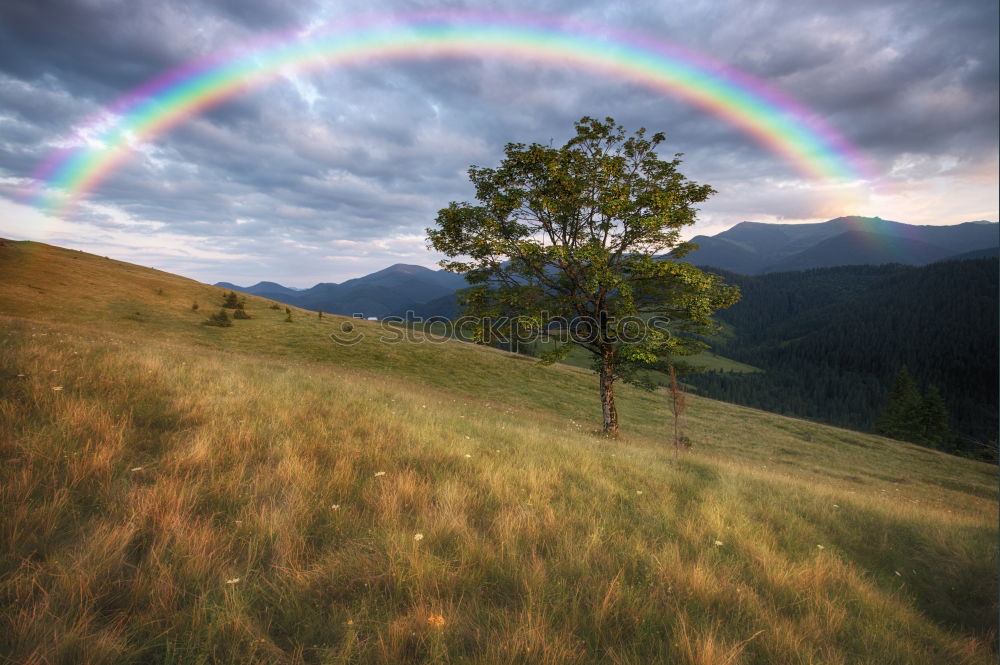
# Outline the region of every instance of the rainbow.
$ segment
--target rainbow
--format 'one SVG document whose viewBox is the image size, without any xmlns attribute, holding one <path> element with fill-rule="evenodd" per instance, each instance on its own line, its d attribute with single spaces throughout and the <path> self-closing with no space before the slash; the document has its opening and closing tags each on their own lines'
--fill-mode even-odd
<svg viewBox="0 0 1000 665">
<path fill-rule="evenodd" d="M 344 24 L 308 34 L 277 34 L 247 47 L 192 61 L 136 88 L 106 108 L 100 117 L 76 130 L 84 145 L 56 152 L 31 175 L 35 184 L 29 197 L 34 205 L 51 214 L 61 214 L 104 181 L 138 146 L 151 141 L 179 123 L 254 86 L 261 85 L 285 73 L 373 60 L 490 56 L 569 65 L 604 72 L 680 98 L 727 121 L 788 160 L 810 179 L 839 186 L 866 181 L 872 177 L 858 151 L 817 115 L 761 81 L 687 50 L 636 35 L 617 33 L 550 18 L 451 11 L 387 17 L 377 20 Z"/>
</svg>

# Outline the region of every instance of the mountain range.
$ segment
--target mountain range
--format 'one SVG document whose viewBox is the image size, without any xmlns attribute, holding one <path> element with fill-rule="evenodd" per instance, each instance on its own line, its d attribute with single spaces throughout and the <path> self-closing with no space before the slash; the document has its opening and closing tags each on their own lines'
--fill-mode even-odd
<svg viewBox="0 0 1000 665">
<path fill-rule="evenodd" d="M 744 222 L 714 236 L 695 236 L 691 241 L 699 247 L 684 258 L 686 262 L 740 274 L 750 275 L 846 265 L 878 265 L 892 263 L 921 266 L 947 259 L 996 257 L 1000 248 L 1000 233 L 996 222 L 977 221 L 948 226 L 917 226 L 883 219 L 852 216 L 815 224 L 780 224 Z M 436 316 L 455 317 L 459 311 L 453 293 L 467 285 L 463 277 L 443 270 L 432 270 L 418 265 L 396 264 L 380 271 L 341 283 L 320 283 L 308 289 L 293 289 L 268 280 L 246 287 L 219 281 L 217 286 L 267 298 L 290 305 L 337 314 L 371 317 L 402 316 L 411 311 L 422 317 Z"/>
<path fill-rule="evenodd" d="M 377 272 L 340 283 L 320 283 L 308 289 L 296 290 L 273 282 L 263 281 L 248 287 L 242 287 L 226 282 L 218 282 L 216 286 L 271 299 L 283 303 L 313 310 L 321 310 L 328 313 L 351 315 L 359 314 L 368 317 L 383 317 L 396 314 L 418 304 L 453 295 L 455 291 L 466 286 L 463 276 L 441 270 L 436 271 L 418 265 L 396 264 Z"/>
<path fill-rule="evenodd" d="M 948 226 L 918 226 L 877 218 L 851 216 L 838 218 L 817 224 L 774 224 L 743 222 L 715 236 L 696 236 L 690 240 L 699 247 L 683 259 L 699 266 L 708 266 L 747 275 L 846 265 L 876 265 L 894 263 L 920 266 L 951 258 L 976 258 L 995 254 L 1000 241 L 997 222 L 977 221 Z"/>
</svg>

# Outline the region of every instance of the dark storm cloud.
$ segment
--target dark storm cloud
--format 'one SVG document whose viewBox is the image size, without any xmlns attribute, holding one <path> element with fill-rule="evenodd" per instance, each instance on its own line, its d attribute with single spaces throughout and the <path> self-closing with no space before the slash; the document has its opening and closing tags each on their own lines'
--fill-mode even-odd
<svg viewBox="0 0 1000 665">
<path fill-rule="evenodd" d="M 91 89 L 113 95 L 138 84 L 172 66 L 248 38 L 257 30 L 279 30 L 298 27 L 315 3 L 274 0 L 235 0 L 215 1 L 107 0 L 100 2 L 82 2 L 71 0 L 6 0 L 0 6 L 0 69 L 24 78 L 34 79 L 46 74 L 57 76 L 72 90 Z"/>
<path fill-rule="evenodd" d="M 662 154 L 685 153 L 684 173 L 720 188 L 719 214 L 736 215 L 742 200 L 753 211 L 766 210 L 770 196 L 775 217 L 802 215 L 808 207 L 808 189 L 796 189 L 794 168 L 724 121 L 634 82 L 567 66 L 463 57 L 364 62 L 282 78 L 232 99 L 184 123 L 135 154 L 92 195 L 92 201 L 117 208 L 164 231 L 262 255 L 277 237 L 319 246 L 348 238 L 364 242 L 397 234 L 420 235 L 445 203 L 473 195 L 465 174 L 468 165 L 495 166 L 507 141 L 563 143 L 580 115 L 612 116 L 630 129 L 642 126 L 668 135 Z M 710 56 L 759 77 L 795 97 L 855 142 L 884 172 L 905 154 L 972 164 L 993 158 L 997 141 L 997 7 L 995 2 L 887 1 L 798 2 L 723 0 L 600 2 L 514 0 L 502 9 L 544 12 L 624 32 L 640 32 Z M 389 12 L 442 8 L 442 3 L 425 0 L 328 3 L 273 0 L 78 0 L 8 0 L 0 7 L 0 178 L 24 178 L 55 144 L 72 138 L 74 129 L 131 87 L 191 59 L 241 44 L 264 34 Z M 100 228 L 119 228 L 108 213 L 84 207 L 80 214 Z M 451 2 L 444 6 L 482 8 L 474 3 Z"/>
<path fill-rule="evenodd" d="M 67 89 L 84 94 L 111 95 L 138 84 L 184 57 L 196 55 L 211 45 L 194 30 L 179 30 L 182 19 L 166 2 L 154 7 L 137 3 L 107 3 L 101 6 L 58 0 L 15 0 L 0 5 L 0 64 L 7 73 L 28 80 L 37 79 L 47 75 L 57 78 Z"/>
<path fill-rule="evenodd" d="M 729 61 L 784 89 L 821 112 L 850 139 L 874 154 L 886 158 L 907 151 L 978 153 L 997 141 L 997 2 L 925 2 L 908 0 L 894 3 L 772 3 L 747 17 L 746 34 L 768 35 L 766 39 L 747 40 L 730 49 Z"/>
<path fill-rule="evenodd" d="M 963 2 L 911 0 L 892 2 L 846 1 L 755 2 L 714 0 L 703 2 L 650 2 L 616 14 L 621 25 L 690 47 L 750 73 L 774 85 L 824 116 L 834 127 L 877 159 L 890 159 L 899 152 L 958 152 L 966 156 L 980 155 L 997 142 L 997 2 L 986 0 Z"/>
</svg>

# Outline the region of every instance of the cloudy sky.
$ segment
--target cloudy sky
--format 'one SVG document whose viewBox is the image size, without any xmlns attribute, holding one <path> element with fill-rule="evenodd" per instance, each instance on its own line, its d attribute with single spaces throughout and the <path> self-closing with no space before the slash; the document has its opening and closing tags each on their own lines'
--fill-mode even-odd
<svg viewBox="0 0 1000 665">
<path fill-rule="evenodd" d="M 425 248 L 424 230 L 448 201 L 472 199 L 465 172 L 469 165 L 495 166 L 507 141 L 564 143 L 580 116 L 612 116 L 629 129 L 644 127 L 667 134 L 666 153 L 684 152 L 683 173 L 720 191 L 702 207 L 695 233 L 716 233 L 741 221 L 813 222 L 851 213 L 918 224 L 948 224 L 998 217 L 998 16 L 996 0 L 795 0 L 630 0 L 626 1 L 544 0 L 480 3 L 451 0 L 4 0 L 0 5 L 0 236 L 39 240 L 152 266 L 210 282 L 224 280 L 248 285 L 264 278 L 299 287 L 357 276 L 400 262 L 433 266 L 438 257 Z M 224 49 L 235 49 L 276 32 L 303 34 L 362 17 L 442 8 L 544 13 L 651 38 L 710 57 L 784 91 L 835 128 L 866 157 L 877 179 L 850 208 L 783 159 L 716 116 L 639 83 L 576 67 L 492 57 L 359 61 L 346 66 L 287 74 L 187 120 L 135 153 L 68 215 L 50 216 L 22 202 L 30 176 L 54 149 L 88 140 L 83 128 L 117 97 L 164 71 Z"/>
</svg>

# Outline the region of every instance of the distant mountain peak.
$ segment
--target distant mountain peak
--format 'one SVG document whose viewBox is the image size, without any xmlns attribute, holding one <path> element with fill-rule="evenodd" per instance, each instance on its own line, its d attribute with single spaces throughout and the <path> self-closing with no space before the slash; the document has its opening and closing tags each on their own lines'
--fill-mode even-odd
<svg viewBox="0 0 1000 665">
<path fill-rule="evenodd" d="M 700 265 L 718 268 L 744 274 L 756 274 L 777 269 L 802 269 L 839 265 L 877 264 L 895 262 L 913 265 L 923 265 L 955 255 L 986 250 L 1000 245 L 997 224 L 992 222 L 965 223 L 947 226 L 933 225 L 916 226 L 881 218 L 852 215 L 839 217 L 820 223 L 782 224 L 744 221 L 714 236 L 697 236 L 691 240 L 700 247 L 688 254 L 685 260 Z"/>
<path fill-rule="evenodd" d="M 402 274 L 415 274 L 432 273 L 436 271 L 423 266 L 411 264 L 398 263 L 371 274 L 376 275 L 385 273 Z"/>
</svg>

